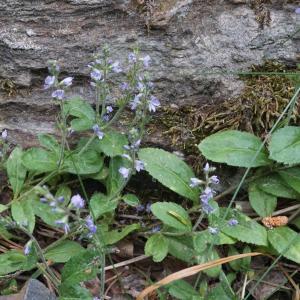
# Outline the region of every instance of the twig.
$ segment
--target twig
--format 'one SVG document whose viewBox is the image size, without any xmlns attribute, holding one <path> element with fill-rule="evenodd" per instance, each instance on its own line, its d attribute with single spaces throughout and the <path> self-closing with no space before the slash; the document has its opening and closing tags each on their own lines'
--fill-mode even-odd
<svg viewBox="0 0 300 300">
<path fill-rule="evenodd" d="M 108 266 L 107 265 L 104 269 L 105 271 L 118 268 L 120 267 L 127 266 L 127 265 L 135 263 L 135 262 L 143 260 L 149 258 L 149 256 L 144 255 L 140 255 L 140 256 L 124 261 L 123 262 Z"/>
</svg>

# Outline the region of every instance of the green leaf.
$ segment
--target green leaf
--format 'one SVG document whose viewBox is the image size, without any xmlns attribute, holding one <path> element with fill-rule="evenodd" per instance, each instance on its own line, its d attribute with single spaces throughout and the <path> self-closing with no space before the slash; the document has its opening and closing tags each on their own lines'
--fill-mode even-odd
<svg viewBox="0 0 300 300">
<path fill-rule="evenodd" d="M 267 237 L 267 233 L 266 229 L 255 221 L 244 215 L 240 213 L 236 213 L 234 216 L 235 219 L 237 219 L 238 223 L 236 226 L 232 226 L 228 225 L 227 221 L 220 225 L 219 227 L 223 233 L 240 241 L 247 243 L 264 246 L 268 245 Z"/>
<path fill-rule="evenodd" d="M 198 256 L 197 257 L 197 263 L 204 263 L 212 261 L 220 258 L 214 247 L 210 252 L 205 253 L 204 255 Z M 202 271 L 209 276 L 214 278 L 219 276 L 220 273 L 222 268 L 220 264 L 219 266 L 213 267 L 209 269 Z"/>
<path fill-rule="evenodd" d="M 12 202 L 11 209 L 12 216 L 15 221 L 20 225 L 27 228 L 31 233 L 33 232 L 35 225 L 35 217 L 33 203 L 30 198 L 26 198 L 21 201 L 16 201 Z"/>
<path fill-rule="evenodd" d="M 171 296 L 175 297 L 176 299 L 185 300 L 204 300 L 195 290 L 190 284 L 183 280 L 177 280 L 166 286 L 167 289 L 168 287 L 168 292 L 169 292 Z"/>
<path fill-rule="evenodd" d="M 292 167 L 294 168 L 290 168 L 279 171 L 278 173 L 280 176 L 288 186 L 292 187 L 296 192 L 300 193 L 300 168 L 298 167 Z"/>
<path fill-rule="evenodd" d="M 169 245 L 168 248 L 170 254 L 176 258 L 185 262 L 190 263 L 196 262 L 195 257 L 197 256 L 197 252 L 193 249 L 193 243 L 192 238 L 187 236 L 177 237 L 171 237 L 167 237 Z"/>
<path fill-rule="evenodd" d="M 168 240 L 161 234 L 155 234 L 150 237 L 147 241 L 145 247 L 145 254 L 149 256 L 153 256 L 153 261 L 156 262 L 160 262 L 167 256 L 168 252 Z"/>
<path fill-rule="evenodd" d="M 97 173 L 98 172 L 102 169 L 103 165 L 103 157 L 102 157 L 95 151 L 89 150 L 79 155 L 79 153 L 72 154 L 72 156 L 67 156 L 67 157 L 64 162 L 63 167 L 64 165 L 64 171 L 73 174 L 79 174 L 81 175 Z"/>
<path fill-rule="evenodd" d="M 137 196 L 133 194 L 127 194 L 122 196 L 122 200 L 129 205 L 134 207 L 138 206 L 140 202 Z"/>
<path fill-rule="evenodd" d="M 259 181 L 255 181 L 250 184 L 248 190 L 250 203 L 253 209 L 257 212 L 259 216 L 265 217 L 271 215 L 275 209 L 277 204 L 277 199 L 275 196 L 271 195 L 260 189 Z"/>
<path fill-rule="evenodd" d="M 0 275 L 6 275 L 13 272 L 24 269 L 23 268 L 23 266 L 26 261 L 26 256 L 22 253 L 18 251 L 14 250 L 11 250 L 3 254 L 0 254 Z"/>
<path fill-rule="evenodd" d="M 78 255 L 81 251 L 84 251 L 84 248 L 78 243 L 73 241 L 65 240 L 54 246 L 49 248 L 45 253 L 45 258 L 52 261 L 56 263 L 64 263 L 74 256 Z"/>
<path fill-rule="evenodd" d="M 31 148 L 24 153 L 22 157 L 22 162 L 24 166 L 25 166 L 27 170 L 34 171 L 41 173 L 46 172 L 50 172 L 56 170 L 58 166 L 57 164 L 59 159 L 58 158 L 58 157 L 55 153 L 47 151 L 41 148 Z"/>
<path fill-rule="evenodd" d="M 295 164 L 300 163 L 300 127 L 290 126 L 285 127 L 277 130 L 272 134 L 270 143 L 269 148 L 270 154 L 270 158 L 278 162 L 289 164 Z"/>
<path fill-rule="evenodd" d="M 1 213 L 9 208 L 8 207 L 8 206 L 1 204 L 0 205 L 0 213 Z"/>
<path fill-rule="evenodd" d="M 165 224 L 169 226 L 177 229 L 183 231 L 191 231 L 192 227 L 189 217 L 188 213 L 179 205 L 175 203 L 171 202 L 157 202 L 151 205 L 151 210 L 153 214 Z"/>
<path fill-rule="evenodd" d="M 26 170 L 26 169 L 22 163 L 22 157 L 23 153 L 21 148 L 17 147 L 12 151 L 7 161 L 7 170 L 8 178 L 13 190 L 14 194 L 14 198 L 16 198 L 19 194 L 22 189 L 26 176 L 27 171 Z"/>
<path fill-rule="evenodd" d="M 215 162 L 224 163 L 232 166 L 245 167 L 255 167 L 269 165 L 270 161 L 265 148 L 263 148 L 258 155 L 257 152 L 260 148 L 262 144 L 261 140 L 257 137 L 249 133 L 235 130 L 228 130 L 213 134 L 203 140 L 198 146 L 201 152 L 206 158 Z M 253 162 L 253 160 L 257 153 L 257 157 Z"/>
<path fill-rule="evenodd" d="M 54 136 L 47 134 L 39 134 L 38 137 L 40 144 L 44 147 L 52 152 L 57 152 L 57 154 L 60 150 L 60 146 L 57 140 L 56 140 Z"/>
<path fill-rule="evenodd" d="M 221 284 L 218 284 L 212 288 L 208 294 L 205 299 L 208 300 L 235 300 L 239 299 L 237 297 L 233 298 L 232 299 L 232 295 L 228 296 L 226 292 L 224 290 Z"/>
<path fill-rule="evenodd" d="M 92 279 L 96 277 L 98 269 L 99 263 L 99 258 L 97 254 L 94 250 L 86 250 L 81 252 L 77 255 L 72 257 L 65 265 L 62 271 L 62 283 L 70 285 L 75 285 L 83 281 L 87 281 Z"/>
<path fill-rule="evenodd" d="M 59 296 L 60 294 L 59 300 L 91 300 L 95 299 L 92 295 L 90 291 L 87 289 L 78 284 L 79 285 L 75 285 L 66 283 L 62 283 L 59 287 Z"/>
<path fill-rule="evenodd" d="M 107 193 L 108 195 L 112 195 L 120 190 L 123 185 L 125 180 L 119 172 L 120 167 L 124 167 L 128 168 L 129 166 L 129 160 L 122 157 L 114 157 L 110 159 L 109 166 L 109 173 L 106 182 Z"/>
<path fill-rule="evenodd" d="M 268 231 L 268 239 L 273 248 L 285 257 L 297 263 L 300 263 L 300 236 L 299 234 L 288 227 L 284 226 L 286 227 L 279 227 Z"/>
<path fill-rule="evenodd" d="M 9 233 L 5 227 L 6 226 L 4 226 L 0 224 L 0 237 L 4 239 L 5 240 L 9 240 L 14 237 L 13 235 Z"/>
<path fill-rule="evenodd" d="M 275 196 L 280 197 L 291 199 L 300 199 L 300 195 L 289 187 L 285 183 L 281 178 L 281 177 L 276 174 L 275 174 L 261 178 L 257 181 L 259 188 L 265 192 Z"/>
<path fill-rule="evenodd" d="M 101 235 L 104 241 L 105 245 L 112 245 L 121 240 L 129 234 L 134 231 L 140 229 L 140 225 L 138 224 L 133 224 L 125 226 L 122 230 L 115 230 L 104 232 L 102 232 L 102 235 Z"/>
<path fill-rule="evenodd" d="M 91 129 L 95 122 L 95 113 L 93 109 L 89 103 L 85 100 L 81 99 L 80 97 L 76 97 L 69 100 L 64 103 L 64 107 L 63 112 L 65 116 L 69 115 L 75 117 L 70 123 L 72 128 L 76 131 L 81 131 Z"/>
<path fill-rule="evenodd" d="M 118 203 L 118 201 L 112 200 L 107 196 L 101 193 L 95 193 L 90 200 L 90 206 L 93 213 L 93 216 L 97 219 L 104 214 L 107 213 L 113 212 L 117 207 Z"/>
<path fill-rule="evenodd" d="M 96 141 L 95 141 L 98 147 L 95 149 L 99 150 L 98 149 L 106 155 L 112 157 L 116 156 L 121 155 L 124 153 L 124 146 L 128 144 L 128 141 L 125 135 L 112 130 L 104 133 L 104 136 L 102 140 L 96 139 Z"/>
<path fill-rule="evenodd" d="M 140 159 L 144 162 L 146 171 L 153 177 L 168 188 L 182 196 L 192 200 L 195 202 L 198 201 L 199 194 L 198 189 L 191 188 L 189 185 L 190 183 L 190 178 L 195 177 L 195 176 L 191 168 L 182 160 L 176 156 L 176 155 L 160 149 L 152 148 L 145 148 L 140 150 L 138 154 Z"/>
</svg>

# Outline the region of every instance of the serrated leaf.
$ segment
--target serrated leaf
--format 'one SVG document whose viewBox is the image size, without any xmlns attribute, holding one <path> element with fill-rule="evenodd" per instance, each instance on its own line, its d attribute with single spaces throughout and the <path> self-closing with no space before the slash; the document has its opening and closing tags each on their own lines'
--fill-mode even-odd
<svg viewBox="0 0 300 300">
<path fill-rule="evenodd" d="M 65 240 L 54 246 L 49 248 L 44 254 L 46 259 L 52 261 L 56 263 L 64 263 L 74 256 L 78 255 L 81 251 L 84 251 L 84 248 L 78 243 L 73 241 Z"/>
<path fill-rule="evenodd" d="M 290 168 L 279 171 L 278 173 L 280 176 L 288 186 L 292 187 L 296 192 L 300 193 L 300 168 L 298 167 L 292 167 L 294 168 Z"/>
<path fill-rule="evenodd" d="M 120 230 L 102 231 L 102 232 L 99 237 L 100 239 L 102 236 L 103 242 L 104 240 L 105 245 L 112 245 L 121 240 L 125 237 L 132 232 L 137 230 L 140 229 L 140 225 L 138 224 L 132 224 L 126 226 Z"/>
<path fill-rule="evenodd" d="M 300 263 L 300 236 L 299 234 L 288 227 L 284 226 L 286 227 L 279 227 L 268 231 L 268 239 L 273 248 L 285 257 L 297 263 Z"/>
<path fill-rule="evenodd" d="M 76 131 L 81 131 L 91 129 L 95 122 L 95 112 L 91 106 L 87 101 L 80 98 L 81 97 L 77 97 L 69 100 L 64 103 L 64 107 L 63 112 L 66 116 L 69 115 L 75 117 L 70 123 L 71 124 L 71 128 L 75 130 Z"/>
<path fill-rule="evenodd" d="M 98 145 L 96 149 L 101 151 L 102 152 L 106 155 L 112 157 L 116 156 L 121 155 L 124 153 L 124 146 L 128 144 L 128 141 L 125 135 L 112 130 L 111 131 L 105 132 L 104 135 L 103 139 L 100 140 L 98 139 L 95 140 L 95 144 Z"/>
<path fill-rule="evenodd" d="M 72 156 L 67 155 L 63 165 L 64 171 L 73 174 L 81 174 L 79 175 L 93 174 L 98 172 L 102 169 L 103 165 L 103 157 L 102 157 L 95 151 L 89 150 L 81 154 L 77 153 L 72 154 Z"/>
<path fill-rule="evenodd" d="M 137 196 L 133 194 L 127 194 L 122 196 L 122 200 L 127 204 L 134 207 L 138 206 L 140 202 Z"/>
<path fill-rule="evenodd" d="M 257 152 L 260 148 L 262 144 L 261 140 L 257 137 L 249 133 L 235 130 L 226 130 L 228 131 L 219 132 L 211 135 L 203 140 L 198 146 L 201 152 L 206 158 L 215 162 L 224 163 L 232 166 L 247 167 L 255 167 L 268 165 L 272 162 L 268 158 L 268 156 L 265 148 L 263 148 L 258 155 Z M 253 162 L 253 160 L 256 155 L 257 156 Z"/>
<path fill-rule="evenodd" d="M 103 214 L 112 212 L 117 208 L 118 202 L 119 201 L 112 200 L 107 196 L 101 193 L 95 193 L 90 200 L 90 206 L 93 213 L 93 215 L 96 219 L 103 215 Z"/>
<path fill-rule="evenodd" d="M 57 164 L 59 159 L 57 155 L 53 152 L 47 151 L 41 148 L 31 148 L 24 153 L 22 157 L 22 162 L 26 169 L 31 171 L 35 171 L 39 173 L 50 172 L 56 170 L 58 166 Z"/>
<path fill-rule="evenodd" d="M 260 189 L 260 186 L 258 181 L 254 181 L 256 182 L 251 183 L 248 190 L 250 203 L 253 209 L 257 212 L 259 216 L 265 217 L 271 215 L 275 209 L 277 204 L 277 198 L 274 196 Z"/>
<path fill-rule="evenodd" d="M 55 138 L 54 136 L 47 134 L 39 134 L 38 137 L 40 144 L 44 147 L 52 152 L 59 152 L 60 150 L 60 146 L 58 142 Z"/>
<path fill-rule="evenodd" d="M 34 212 L 33 201 L 30 200 L 32 199 L 26 198 L 28 199 L 24 199 L 21 201 L 16 201 L 12 202 L 11 209 L 12 216 L 15 221 L 22 226 L 25 227 L 32 233 L 34 229 L 35 225 L 35 216 Z"/>
<path fill-rule="evenodd" d="M 215 260 L 220 258 L 215 248 L 213 247 L 211 251 L 206 253 L 203 255 L 197 256 L 197 264 L 204 263 Z M 205 271 L 202 271 L 210 277 L 214 277 L 212 278 L 218 277 L 221 271 L 221 265 L 218 266 L 204 270 Z"/>
<path fill-rule="evenodd" d="M 22 162 L 22 157 L 23 153 L 21 148 L 17 147 L 16 147 L 12 152 L 9 157 L 6 164 L 7 168 L 7 172 L 9 181 L 12 187 L 14 194 L 14 198 L 16 198 L 19 194 L 22 189 L 26 176 L 27 171 Z"/>
<path fill-rule="evenodd" d="M 178 259 L 188 263 L 192 263 L 195 262 L 195 257 L 197 256 L 197 252 L 193 249 L 193 242 L 191 237 L 184 236 L 180 237 L 171 237 L 167 237 L 169 243 L 168 250 L 171 255 Z"/>
<path fill-rule="evenodd" d="M 189 217 L 188 213 L 179 205 L 175 203 L 171 202 L 157 202 L 151 205 L 151 210 L 153 214 L 165 224 L 170 227 L 175 228 L 182 231 L 191 231 L 192 227 Z"/>
<path fill-rule="evenodd" d="M 160 149 L 152 148 L 145 148 L 140 150 L 138 154 L 140 159 L 144 162 L 146 171 L 153 177 L 168 188 L 182 196 L 197 202 L 199 194 L 198 189 L 191 188 L 189 185 L 190 183 L 190 178 L 195 177 L 195 176 L 191 168 L 182 160 L 176 156 L 176 155 Z"/>
<path fill-rule="evenodd" d="M 300 128 L 295 126 L 287 126 L 277 130 L 272 134 L 269 147 L 270 154 L 270 158 L 278 162 L 289 164 L 295 164 L 300 163 Z"/>
<path fill-rule="evenodd" d="M 78 284 L 79 285 L 75 285 L 66 283 L 62 283 L 59 287 L 59 293 L 60 295 L 59 300 L 91 300 L 95 299 L 92 295 L 90 291 L 87 289 Z"/>
<path fill-rule="evenodd" d="M 240 241 L 247 243 L 264 246 L 268 245 L 267 237 L 267 233 L 266 229 L 255 221 L 244 215 L 240 213 L 236 213 L 235 218 L 238 222 L 238 225 L 232 226 L 228 225 L 227 221 L 221 224 L 220 225 L 220 230 L 224 233 Z"/>
<path fill-rule="evenodd" d="M 275 196 L 280 197 L 291 199 L 299 199 L 300 195 L 288 186 L 285 183 L 281 178 L 281 177 L 276 174 L 271 174 L 273 175 L 266 176 L 262 178 L 261 178 L 256 181 L 259 186 L 259 188 L 265 192 Z"/>
<path fill-rule="evenodd" d="M 26 256 L 22 253 L 18 251 L 14 250 L 10 250 L 3 254 L 0 254 L 0 264 L 1 268 L 0 269 L 0 275 L 6 275 L 13 272 L 23 269 L 23 266 L 26 262 Z"/>
<path fill-rule="evenodd" d="M 98 269 L 99 262 L 99 258 L 97 254 L 94 250 L 86 250 L 81 252 L 77 255 L 72 257 L 65 265 L 62 271 L 62 284 L 75 285 L 83 281 L 87 281 L 92 279 L 96 277 Z"/>
<path fill-rule="evenodd" d="M 161 234 L 155 234 L 150 237 L 147 241 L 145 247 L 145 254 L 153 257 L 153 261 L 156 262 L 160 262 L 167 256 L 168 252 L 168 240 Z"/>
</svg>

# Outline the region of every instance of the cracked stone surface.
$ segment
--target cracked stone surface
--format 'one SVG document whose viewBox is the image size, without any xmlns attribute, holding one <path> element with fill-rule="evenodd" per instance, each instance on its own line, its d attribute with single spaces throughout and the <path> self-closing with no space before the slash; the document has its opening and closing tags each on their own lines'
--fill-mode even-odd
<svg viewBox="0 0 300 300">
<path fill-rule="evenodd" d="M 31 145 L 37 132 L 53 132 L 56 109 L 51 102 L 49 94 L 42 89 L 42 82 L 47 73 L 47 60 L 52 59 L 58 60 L 64 75 L 75 75 L 75 84 L 72 93 L 84 95 L 89 101 L 93 101 L 91 88 L 89 84 L 87 64 L 91 61 L 92 55 L 106 43 L 110 46 L 112 59 L 119 59 L 122 63 L 134 45 L 139 45 L 142 53 L 152 56 L 151 77 L 156 86 L 156 94 L 164 105 L 175 104 L 179 106 L 194 104 L 201 105 L 210 101 L 217 103 L 223 99 L 237 96 L 241 91 L 244 84 L 233 75 L 224 77 L 223 72 L 247 71 L 252 64 L 262 64 L 265 60 L 274 59 L 294 67 L 299 59 L 300 35 L 294 34 L 300 23 L 300 16 L 294 13 L 298 1 L 273 1 L 269 4 L 265 4 L 263 8 L 270 18 L 268 24 L 261 26 L 253 6 L 254 0 L 230 0 L 226 1 L 214 0 L 147 0 L 143 1 L 119 0 L 43 0 L 34 2 L 27 0 L 1 0 L 0 5 L 0 80 L 8 80 L 13 82 L 18 92 L 9 95 L 0 87 L 0 129 L 6 128 L 10 130 L 12 139 L 26 146 Z"/>
</svg>

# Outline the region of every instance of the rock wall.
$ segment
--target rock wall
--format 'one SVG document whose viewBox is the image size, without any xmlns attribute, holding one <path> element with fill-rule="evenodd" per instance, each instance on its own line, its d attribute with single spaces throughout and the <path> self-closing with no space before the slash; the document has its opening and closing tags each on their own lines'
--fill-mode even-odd
<svg viewBox="0 0 300 300">
<path fill-rule="evenodd" d="M 111 47 L 112 58 L 122 61 L 133 47 L 138 45 L 143 53 L 152 56 L 151 76 L 156 86 L 156 93 L 165 105 L 174 104 L 180 106 L 188 104 L 202 104 L 208 101 L 217 101 L 237 95 L 243 87 L 243 83 L 234 76 L 223 76 L 222 72 L 246 71 L 252 64 L 261 64 L 268 59 L 275 59 L 293 67 L 299 59 L 299 35 L 295 34 L 300 23 L 300 16 L 294 13 L 298 1 L 238 0 L 76 0 L 0 0 L 0 129 L 6 128 L 10 131 L 12 139 L 25 145 L 31 145 L 36 132 L 52 132 L 55 125 L 55 109 L 47 91 L 42 90 L 42 82 L 47 73 L 47 61 L 52 58 L 58 61 L 64 74 L 75 76 L 76 80 L 73 92 L 83 94 L 92 102 L 92 94 L 89 84 L 87 64 L 95 53 L 106 43 Z"/>
</svg>

